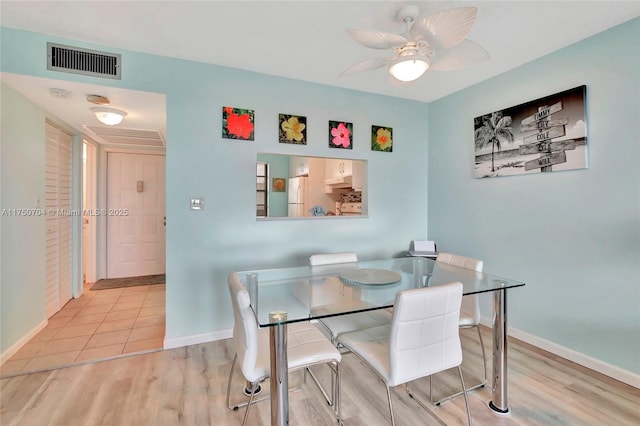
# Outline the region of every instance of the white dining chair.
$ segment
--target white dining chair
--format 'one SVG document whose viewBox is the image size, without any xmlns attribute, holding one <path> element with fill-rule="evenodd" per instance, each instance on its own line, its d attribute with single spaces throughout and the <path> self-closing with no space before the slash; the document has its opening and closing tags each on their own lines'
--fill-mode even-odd
<svg viewBox="0 0 640 426">
<path fill-rule="evenodd" d="M 458 325 L 462 295 L 462 285 L 459 281 L 447 284 L 401 291 L 396 294 L 392 323 L 356 332 L 342 334 L 337 340 L 373 370 L 386 385 L 391 424 L 395 426 L 395 421 L 390 388 L 404 384 L 408 393 L 421 406 L 436 418 L 435 414 L 410 391 L 408 384 L 413 381 L 452 368 L 457 367 L 465 400 L 469 425 L 471 425 L 471 415 L 461 370 L 462 354 Z"/>
<path fill-rule="evenodd" d="M 479 301 L 479 295 L 477 294 L 463 296 L 461 306 L 459 325 L 460 328 L 476 328 L 479 338 L 483 359 L 483 380 L 478 384 L 471 386 L 466 389 L 467 392 L 485 386 L 487 382 L 487 366 L 485 350 L 482 336 L 479 325 L 481 317 Z M 483 268 L 483 261 L 472 258 L 454 254 L 443 252 L 437 255 L 436 262 L 447 264 L 474 271 L 482 272 Z M 430 392 L 432 404 L 438 405 L 447 400 L 453 398 L 462 394 L 462 392 L 455 393 L 435 401 L 433 399 L 433 393 Z"/>
<path fill-rule="evenodd" d="M 255 394 L 260 383 L 270 377 L 270 354 L 268 329 L 264 328 L 259 329 L 255 315 L 250 305 L 249 295 L 236 272 L 230 272 L 228 279 L 228 284 L 231 297 L 234 316 L 233 341 L 236 350 L 230 372 L 227 389 L 226 402 L 227 408 L 234 409 L 247 405 L 242 424 L 246 424 L 250 407 L 254 401 Z M 289 372 L 307 368 L 319 364 L 329 364 L 337 384 L 330 404 L 334 406 L 334 412 L 340 425 L 341 417 L 340 412 L 339 365 L 342 356 L 337 349 L 318 328 L 307 322 L 291 324 L 287 326 L 287 359 Z M 248 402 L 233 406 L 229 403 L 232 378 L 236 364 L 239 364 L 241 372 L 250 386 Z M 269 396 L 259 399 L 265 400 Z"/>
<path fill-rule="evenodd" d="M 352 252 L 341 252 L 339 253 L 333 253 L 315 254 L 310 256 L 309 260 L 310 266 L 318 266 L 335 264 L 348 263 L 354 263 L 358 261 L 356 253 Z"/>
<path fill-rule="evenodd" d="M 319 324 L 325 328 L 329 334 L 332 341 L 336 345 L 338 336 L 345 333 L 390 323 L 392 317 L 391 313 L 385 310 L 374 310 L 357 313 L 324 318 L 318 320 Z M 342 252 L 340 253 L 335 253 L 315 254 L 309 257 L 310 265 L 314 267 L 354 263 L 358 261 L 356 252 Z M 313 313 L 331 313 L 327 308 L 315 309 Z"/>
</svg>

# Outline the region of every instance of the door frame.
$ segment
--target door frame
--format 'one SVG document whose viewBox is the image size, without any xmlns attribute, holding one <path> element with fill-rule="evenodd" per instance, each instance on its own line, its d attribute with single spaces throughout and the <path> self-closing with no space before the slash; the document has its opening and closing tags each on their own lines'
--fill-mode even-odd
<svg viewBox="0 0 640 426">
<path fill-rule="evenodd" d="M 98 209 L 107 209 L 107 158 L 109 153 L 139 154 L 164 156 L 166 162 L 166 154 L 165 149 L 159 149 L 152 147 L 148 149 L 140 148 L 133 148 L 110 146 L 100 146 L 99 151 L 98 186 Z M 107 240 L 108 236 L 107 229 L 107 218 L 99 215 L 97 218 L 98 235 L 97 266 L 97 279 L 104 279 L 107 275 Z M 165 265 L 166 263 L 166 244 L 165 246 Z M 165 213 L 166 211 L 166 196 L 165 198 Z M 166 173 L 165 175 L 165 184 L 166 182 Z M 165 195 L 166 193 L 166 185 L 165 187 Z"/>
<path fill-rule="evenodd" d="M 88 146 L 85 166 L 82 174 L 83 178 L 82 185 L 83 190 L 82 201 L 82 210 L 97 211 L 98 169 L 98 156 L 99 144 L 89 138 L 85 137 L 82 144 Z M 83 270 L 82 274 L 88 283 L 97 281 L 97 220 L 90 220 L 86 229 L 82 223 L 83 236 L 81 241 L 83 258 L 82 265 Z M 86 237 L 86 247 L 84 246 L 85 240 Z"/>
</svg>

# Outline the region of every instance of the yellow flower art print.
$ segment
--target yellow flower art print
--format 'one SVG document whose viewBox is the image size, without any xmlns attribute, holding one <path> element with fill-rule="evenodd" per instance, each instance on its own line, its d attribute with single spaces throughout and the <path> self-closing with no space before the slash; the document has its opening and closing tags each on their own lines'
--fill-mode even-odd
<svg viewBox="0 0 640 426">
<path fill-rule="evenodd" d="M 279 114 L 279 143 L 286 143 L 303 145 L 307 145 L 306 122 L 306 117 L 293 115 Z"/>
<path fill-rule="evenodd" d="M 393 132 L 392 128 L 388 127 L 377 126 L 373 125 L 372 127 L 371 140 L 371 147 L 372 151 L 392 152 L 393 146 Z"/>
</svg>

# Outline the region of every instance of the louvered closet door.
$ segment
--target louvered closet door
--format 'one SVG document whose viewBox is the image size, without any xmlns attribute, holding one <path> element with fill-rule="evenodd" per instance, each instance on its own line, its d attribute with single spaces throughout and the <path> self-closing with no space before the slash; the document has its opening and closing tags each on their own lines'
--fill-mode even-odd
<svg viewBox="0 0 640 426">
<path fill-rule="evenodd" d="M 71 228 L 71 213 L 72 141 L 72 137 L 47 122 L 46 129 L 46 159 L 45 182 L 45 206 L 47 210 L 46 221 L 46 314 L 48 318 L 60 310 L 63 305 L 71 298 L 71 255 L 72 251 Z"/>
</svg>

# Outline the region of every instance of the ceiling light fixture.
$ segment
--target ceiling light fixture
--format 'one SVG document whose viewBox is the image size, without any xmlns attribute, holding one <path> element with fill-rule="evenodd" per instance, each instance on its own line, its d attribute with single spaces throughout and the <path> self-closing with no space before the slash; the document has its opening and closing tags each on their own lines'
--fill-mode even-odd
<svg viewBox="0 0 640 426">
<path fill-rule="evenodd" d="M 128 114 L 124 111 L 112 108 L 102 107 L 94 107 L 90 109 L 96 116 L 99 121 L 106 125 L 113 126 L 121 123 L 124 117 Z"/>
<path fill-rule="evenodd" d="M 395 61 L 389 68 L 389 73 L 398 80 L 405 82 L 414 81 L 423 75 L 429 67 L 429 64 L 425 58 L 421 57 L 413 57 L 413 55 L 407 55 L 409 56 L 404 56 Z"/>
</svg>

